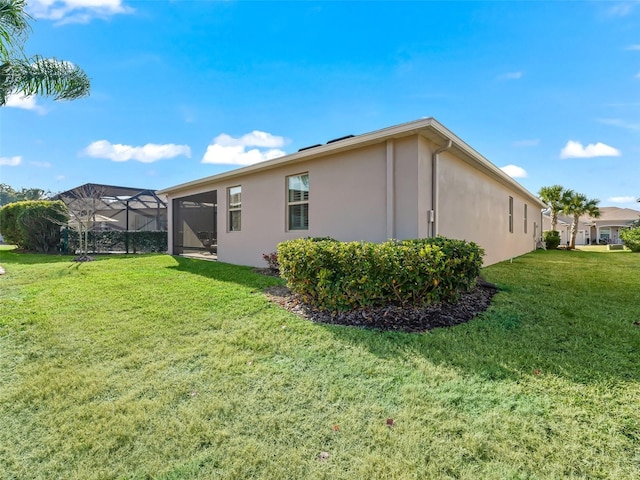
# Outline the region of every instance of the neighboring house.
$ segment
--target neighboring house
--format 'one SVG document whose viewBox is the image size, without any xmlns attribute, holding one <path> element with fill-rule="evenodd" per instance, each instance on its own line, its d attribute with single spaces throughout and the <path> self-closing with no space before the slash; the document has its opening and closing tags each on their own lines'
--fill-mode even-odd
<svg viewBox="0 0 640 480">
<path fill-rule="evenodd" d="M 70 223 L 74 223 L 74 214 L 83 215 L 90 215 L 94 225 L 92 230 L 157 231 L 167 231 L 167 215 L 166 196 L 157 194 L 152 190 L 89 183 L 58 194 L 51 199 L 62 200 L 67 206 L 71 215 Z"/>
<path fill-rule="evenodd" d="M 579 220 L 576 238 L 576 245 L 603 244 L 607 244 L 611 243 L 618 244 L 622 243 L 620 236 L 620 231 L 631 226 L 636 221 L 640 218 L 640 211 L 628 208 L 610 207 L 599 207 L 601 215 L 598 219 L 587 216 L 582 216 Z M 556 229 L 560 232 L 561 240 L 561 245 L 565 245 L 570 239 L 570 230 L 572 219 L 563 215 L 559 215 Z M 543 229 L 546 231 L 551 229 L 550 221 L 550 217 L 544 214 L 543 221 Z"/>
<path fill-rule="evenodd" d="M 541 236 L 542 202 L 433 118 L 428 118 L 356 136 L 344 137 L 285 156 L 161 190 L 168 197 L 169 251 L 174 254 L 215 250 L 220 261 L 264 267 L 262 254 L 274 251 L 279 242 L 292 238 L 329 236 L 342 241 L 366 241 L 381 242 L 391 238 L 402 239 L 431 237 L 439 235 L 476 242 L 486 250 L 485 265 L 491 264 L 533 251 Z"/>
</svg>

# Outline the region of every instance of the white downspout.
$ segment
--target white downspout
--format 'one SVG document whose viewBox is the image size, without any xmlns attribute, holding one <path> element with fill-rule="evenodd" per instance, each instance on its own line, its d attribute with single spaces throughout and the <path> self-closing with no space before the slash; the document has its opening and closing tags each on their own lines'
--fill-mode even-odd
<svg viewBox="0 0 640 480">
<path fill-rule="evenodd" d="M 448 138 L 446 145 L 434 151 L 432 155 L 432 201 L 431 203 L 432 207 L 429 220 L 431 223 L 431 237 L 436 237 L 438 234 L 438 170 L 438 164 L 439 154 L 450 149 L 452 145 L 452 141 Z"/>
</svg>

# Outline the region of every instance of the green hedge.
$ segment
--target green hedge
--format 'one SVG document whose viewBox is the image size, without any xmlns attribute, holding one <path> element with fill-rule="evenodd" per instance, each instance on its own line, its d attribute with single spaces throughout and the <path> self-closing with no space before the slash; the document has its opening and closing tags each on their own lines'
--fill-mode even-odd
<svg viewBox="0 0 640 480">
<path fill-rule="evenodd" d="M 635 252 L 640 252 L 640 227 L 629 229 L 625 229 L 620 232 L 620 237 L 623 241 L 626 247 Z"/>
<path fill-rule="evenodd" d="M 168 234 L 166 231 L 92 231 L 88 233 L 88 245 L 92 253 L 120 252 L 133 253 L 166 252 L 168 248 L 167 242 Z M 63 232 L 62 250 L 66 252 L 74 252 L 80 249 L 78 232 L 74 230 L 69 229 Z"/>
<path fill-rule="evenodd" d="M 22 247 L 21 242 L 21 235 L 18 228 L 17 219 L 22 210 L 21 202 L 16 202 L 5 205 L 0 208 L 0 233 L 3 237 L 5 243 Z"/>
<path fill-rule="evenodd" d="M 60 239 L 60 226 L 68 221 L 68 213 L 66 205 L 60 201 L 53 201 L 39 200 L 37 201 L 23 201 L 11 203 L 0 208 L 0 232 L 3 236 L 6 243 L 14 244 L 27 250 L 45 253 L 56 250 Z"/>
<path fill-rule="evenodd" d="M 455 302 L 460 292 L 473 286 L 482 266 L 483 249 L 474 243 L 439 237 L 435 238 L 399 241 L 389 241 L 379 244 L 367 242 L 340 242 L 329 239 L 299 239 L 282 242 L 277 247 L 281 276 L 287 280 L 289 288 L 311 304 L 324 310 L 339 311 L 392 304 L 407 306 L 420 306 L 442 301 Z"/>
</svg>

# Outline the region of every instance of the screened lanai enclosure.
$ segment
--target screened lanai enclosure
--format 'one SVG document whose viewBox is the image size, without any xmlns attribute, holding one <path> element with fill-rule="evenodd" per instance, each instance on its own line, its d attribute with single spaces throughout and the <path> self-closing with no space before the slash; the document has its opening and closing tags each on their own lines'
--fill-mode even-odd
<svg viewBox="0 0 640 480">
<path fill-rule="evenodd" d="M 173 224 L 173 236 L 174 254 L 199 253 L 216 255 L 217 251 L 217 191 L 213 190 L 189 196 L 174 199 L 172 204 Z"/>
<path fill-rule="evenodd" d="M 91 221 L 91 230 L 96 231 L 118 230 L 123 231 L 167 231 L 167 214 L 166 197 L 157 195 L 153 190 L 95 184 L 86 184 L 56 195 L 53 199 L 60 199 L 66 204 L 70 214 L 70 223 L 81 221 L 81 217 L 89 217 Z"/>
<path fill-rule="evenodd" d="M 69 212 L 69 221 L 62 234 L 62 252 L 72 252 L 82 250 L 82 239 L 86 239 L 86 247 L 93 253 L 119 252 L 130 253 L 167 251 L 167 213 L 166 196 L 156 194 L 154 190 L 96 184 L 86 184 L 56 195 L 53 199 L 60 200 L 65 203 Z"/>
</svg>

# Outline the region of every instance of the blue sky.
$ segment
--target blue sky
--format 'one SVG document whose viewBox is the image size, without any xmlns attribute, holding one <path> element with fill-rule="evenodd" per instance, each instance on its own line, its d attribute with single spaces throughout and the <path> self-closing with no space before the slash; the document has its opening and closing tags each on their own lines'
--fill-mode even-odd
<svg viewBox="0 0 640 480">
<path fill-rule="evenodd" d="M 79 64 L 93 80 L 91 97 L 71 102 L 16 97 L 0 110 L 0 182 L 16 187 L 39 187 L 58 192 L 89 182 L 148 188 L 162 188 L 221 172 L 349 134 L 360 134 L 431 115 L 535 194 L 541 186 L 558 183 L 601 200 L 601 206 L 639 207 L 634 200 L 640 196 L 640 2 L 261 2 L 227 1 L 29 0 L 33 30 L 25 47 L 26 53 L 52 56 Z"/>
</svg>

